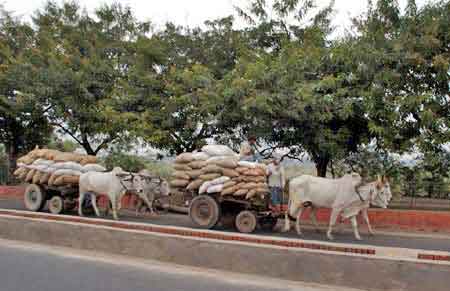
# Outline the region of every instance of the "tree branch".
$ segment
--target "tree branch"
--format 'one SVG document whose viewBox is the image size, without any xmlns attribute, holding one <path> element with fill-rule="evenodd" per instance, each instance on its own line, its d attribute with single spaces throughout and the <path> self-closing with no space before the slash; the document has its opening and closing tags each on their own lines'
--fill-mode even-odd
<svg viewBox="0 0 450 291">
<path fill-rule="evenodd" d="M 60 124 L 58 123 L 51 123 L 51 125 L 56 126 L 63 130 L 64 132 L 65 133 L 71 136 L 75 141 L 81 145 L 83 145 L 83 142 L 77 137 L 76 137 L 74 133 L 73 133 L 69 130 Z"/>
</svg>

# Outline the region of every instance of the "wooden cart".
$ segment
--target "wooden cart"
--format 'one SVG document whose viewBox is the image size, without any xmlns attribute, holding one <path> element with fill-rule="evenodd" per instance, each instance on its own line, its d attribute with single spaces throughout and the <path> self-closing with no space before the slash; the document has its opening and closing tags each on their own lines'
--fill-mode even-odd
<svg viewBox="0 0 450 291">
<path fill-rule="evenodd" d="M 274 215 L 269 208 L 269 196 L 263 201 L 256 203 L 245 200 L 223 197 L 219 194 L 197 194 L 190 203 L 189 208 L 189 215 L 193 223 L 199 228 L 210 229 L 214 228 L 220 221 L 224 222 L 231 221 L 240 233 L 252 233 L 258 226 L 263 229 L 272 230 L 277 222 L 278 216 Z"/>
<path fill-rule="evenodd" d="M 57 214 L 61 214 L 67 211 L 73 210 L 77 206 L 77 202 L 79 194 L 78 185 L 51 186 L 40 184 L 29 184 L 26 188 L 24 195 L 24 203 L 26 208 L 31 211 L 42 211 L 47 203 L 49 213 Z M 89 207 L 91 201 L 85 200 L 83 207 Z"/>
</svg>

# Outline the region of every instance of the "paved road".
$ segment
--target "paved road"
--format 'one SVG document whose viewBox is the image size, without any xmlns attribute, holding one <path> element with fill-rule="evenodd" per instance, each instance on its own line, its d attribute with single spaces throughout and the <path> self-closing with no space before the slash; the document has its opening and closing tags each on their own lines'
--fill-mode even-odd
<svg viewBox="0 0 450 291">
<path fill-rule="evenodd" d="M 364 241 L 355 241 L 349 225 L 345 225 L 342 231 L 337 230 L 335 234 L 335 242 L 346 243 L 364 244 L 368 245 L 394 247 L 408 248 L 430 250 L 446 251 L 450 252 L 450 236 L 413 234 L 409 235 L 408 234 L 380 233 L 374 236 L 368 236 L 364 226 L 360 226 L 360 230 Z M 137 218 L 133 215 L 122 212 L 120 215 L 121 219 L 131 221 L 152 223 L 160 225 L 171 225 L 187 227 L 194 227 L 190 220 L 186 215 L 175 214 L 171 213 L 167 214 L 162 214 L 158 217 L 152 218 Z M 324 230 L 318 233 L 314 230 L 306 228 L 304 229 L 302 239 L 309 240 L 318 240 L 327 241 Z M 23 203 L 19 200 L 0 200 L 0 208 L 7 208 L 11 209 L 24 210 Z M 254 235 L 273 235 L 279 237 L 299 238 L 294 231 L 287 233 L 257 231 Z M 281 219 L 277 227 L 281 228 L 283 222 Z M 220 230 L 231 231 L 230 229 L 220 228 Z"/>
<path fill-rule="evenodd" d="M 42 291 L 77 291 L 81 290 L 90 291 L 113 291 L 117 290 L 148 291 L 174 291 L 178 290 L 193 291 L 258 290 L 263 291 L 292 290 L 315 291 L 343 291 L 349 289 L 311 284 L 224 272 L 167 264 L 154 261 L 134 259 L 126 257 L 114 256 L 62 248 L 51 248 L 47 246 L 0 240 L 0 291 L 21 291 L 25 290 Z"/>
</svg>

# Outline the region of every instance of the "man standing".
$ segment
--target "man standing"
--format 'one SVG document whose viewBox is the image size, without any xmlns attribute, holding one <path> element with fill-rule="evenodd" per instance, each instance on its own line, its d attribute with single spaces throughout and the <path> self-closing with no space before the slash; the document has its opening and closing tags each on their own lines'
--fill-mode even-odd
<svg viewBox="0 0 450 291">
<path fill-rule="evenodd" d="M 281 212 L 281 202 L 284 188 L 285 184 L 285 174 L 283 166 L 281 164 L 281 160 L 276 157 L 268 167 L 267 171 L 268 177 L 268 183 L 271 196 L 271 203 L 270 207 L 274 214 L 277 214 Z"/>
<path fill-rule="evenodd" d="M 240 160 L 252 162 L 257 162 L 259 159 L 259 155 L 256 146 L 256 137 L 254 136 L 250 136 L 246 142 L 242 143 L 240 150 Z"/>
</svg>

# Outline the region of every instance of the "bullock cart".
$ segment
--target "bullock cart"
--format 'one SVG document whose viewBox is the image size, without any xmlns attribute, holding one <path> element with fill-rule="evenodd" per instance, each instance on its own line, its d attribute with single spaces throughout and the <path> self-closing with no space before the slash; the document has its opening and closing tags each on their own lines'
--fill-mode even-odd
<svg viewBox="0 0 450 291">
<path fill-rule="evenodd" d="M 75 208 L 77 204 L 76 202 L 79 195 L 79 188 L 78 186 L 80 174 L 88 172 L 102 172 L 106 169 L 100 165 L 96 164 L 97 160 L 94 156 L 63 152 L 49 149 L 40 149 L 37 147 L 17 160 L 17 168 L 14 173 L 16 179 L 28 184 L 24 194 L 24 204 L 27 209 L 33 211 L 41 211 L 47 203 L 50 213 L 59 214 L 67 210 L 71 210 Z M 83 205 L 89 208 L 91 200 L 86 200 Z"/>
<path fill-rule="evenodd" d="M 190 203 L 189 208 L 189 215 L 192 221 L 197 227 L 207 229 L 214 229 L 220 222 L 224 227 L 234 225 L 239 232 L 244 233 L 251 233 L 258 228 L 266 230 L 272 230 L 277 223 L 280 214 L 274 214 L 269 207 L 269 196 L 267 195 L 264 200 L 254 201 L 250 201 L 243 199 L 238 199 L 230 197 L 226 197 L 216 194 L 197 194 Z"/>
<path fill-rule="evenodd" d="M 31 211 L 42 211 L 46 204 L 50 213 L 57 214 L 61 214 L 67 211 L 73 210 L 76 207 L 79 194 L 78 189 L 78 185 L 73 185 L 69 184 L 60 186 L 51 186 L 44 184 L 29 184 L 26 188 L 24 195 L 24 204 L 27 209 Z M 86 201 L 86 207 L 89 207 L 90 201 Z"/>
</svg>

